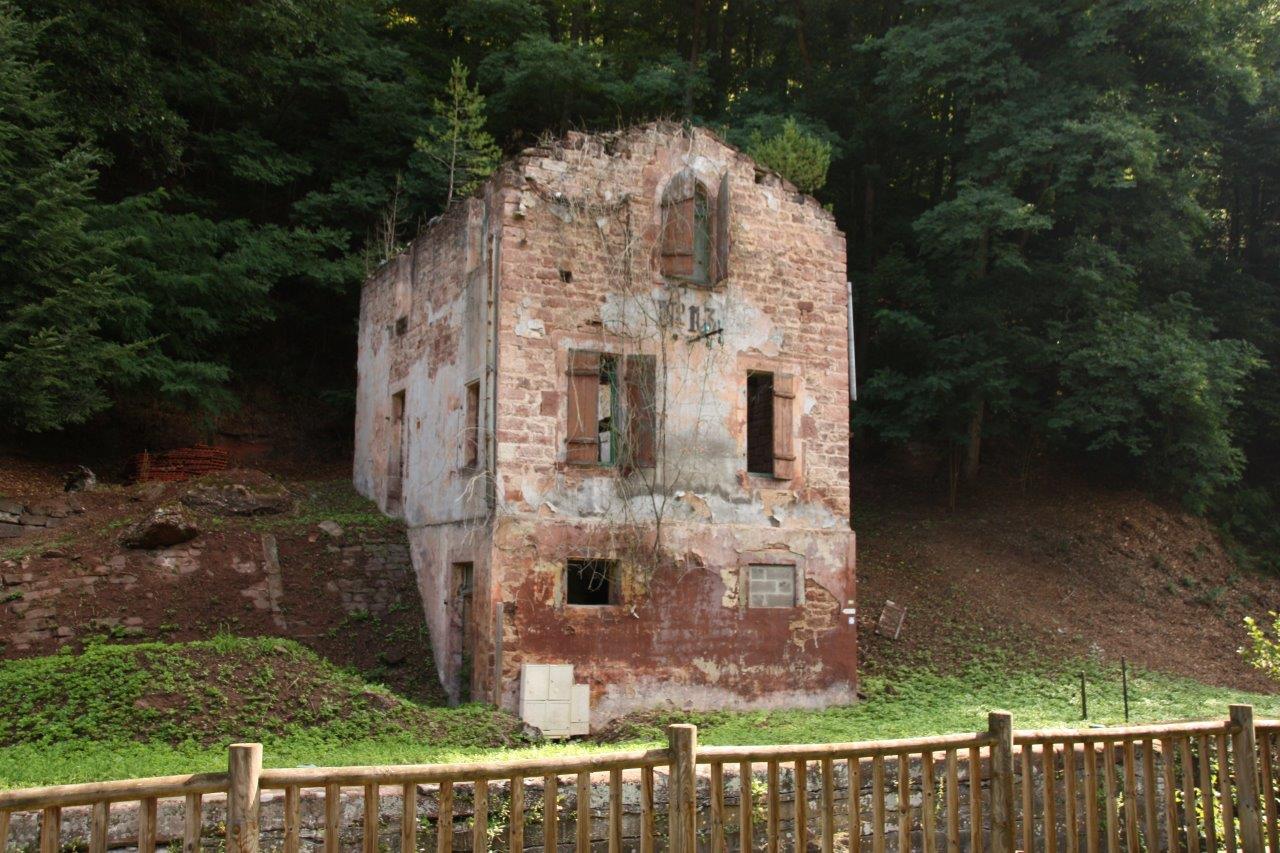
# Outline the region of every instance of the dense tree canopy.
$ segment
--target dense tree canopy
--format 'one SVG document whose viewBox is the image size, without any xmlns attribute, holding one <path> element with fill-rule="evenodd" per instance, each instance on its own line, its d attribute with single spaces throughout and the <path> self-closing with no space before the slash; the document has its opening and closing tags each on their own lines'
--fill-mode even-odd
<svg viewBox="0 0 1280 853">
<path fill-rule="evenodd" d="M 349 390 L 352 350 L 314 343 L 351 338 L 367 247 L 395 193 L 401 239 L 442 209 L 450 190 L 439 168 L 446 105 L 459 104 L 481 155 L 467 165 L 468 182 L 492 164 L 486 134 L 508 151 L 567 127 L 610 128 L 663 115 L 716 128 L 829 204 L 849 237 L 863 395 L 853 413 L 860 449 L 915 441 L 947 462 L 953 494 L 991 444 L 1023 454 L 1041 447 L 1096 461 L 1218 512 L 1240 531 L 1266 534 L 1280 478 L 1280 194 L 1280 10 L 1273 0 L 941 0 L 923 4 L 829 0 L 621 0 L 593 5 L 570 0 L 183 0 L 171 3 L 29 0 L 0 7 L 0 368 L 0 412 L 20 429 L 51 429 L 91 418 L 126 388 L 205 407 L 222 405 L 237 381 L 267 367 L 316 390 Z"/>
</svg>

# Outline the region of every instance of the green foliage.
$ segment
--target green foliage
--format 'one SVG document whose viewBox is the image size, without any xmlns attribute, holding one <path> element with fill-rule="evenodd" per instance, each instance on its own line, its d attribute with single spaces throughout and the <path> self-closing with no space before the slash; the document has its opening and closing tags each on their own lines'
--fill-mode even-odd
<svg viewBox="0 0 1280 853">
<path fill-rule="evenodd" d="M 866 675 L 861 686 L 868 698 L 856 705 L 819 710 L 646 714 L 628 718 L 613 729 L 606 742 L 522 746 L 512 735 L 511 719 L 478 705 L 424 711 L 432 727 L 425 737 L 419 729 L 396 730 L 400 713 L 368 730 L 342 723 L 307 728 L 277 721 L 280 734 L 265 736 L 264 763 L 269 767 L 474 761 L 577 754 L 634 747 L 649 747 L 665 742 L 664 726 L 672 721 L 698 724 L 700 744 L 739 745 L 865 740 L 971 731 L 983 727 L 989 709 L 1010 710 L 1018 727 L 1079 726 L 1078 672 L 1085 671 L 1089 686 L 1090 722 L 1118 723 L 1124 720 L 1118 668 L 1091 661 L 1070 661 L 1051 668 L 1021 659 L 1001 657 L 941 673 L 917 663 Z M 33 738 L 0 747 L 0 786 L 24 786 L 225 769 L 225 743 L 168 742 L 132 738 L 128 729 L 114 729 L 124 736 L 111 740 Z M 1157 673 L 1130 670 L 1131 718 L 1136 722 L 1224 717 L 1228 703 L 1252 703 L 1260 717 L 1280 714 L 1278 697 L 1223 689 Z M 79 698 L 90 689 L 72 682 L 73 708 L 65 714 L 55 708 L 37 710 L 39 717 L 80 732 L 88 726 L 69 718 L 88 709 L 91 720 L 113 719 L 112 702 L 137 702 L 138 691 L 114 691 L 109 683 L 101 705 L 89 708 Z M 30 678 L 67 678 L 68 669 L 45 664 L 32 668 Z M 233 654 L 243 653 L 243 644 L 277 645 L 279 640 L 225 640 Z M 130 668 L 112 669 L 129 684 L 137 680 Z M 277 682 L 289 671 L 272 657 Z M 26 686 L 30 680 L 0 680 L 6 686 Z M 257 737 L 263 730 L 244 728 L 240 737 Z M 59 656 L 41 661 L 76 660 L 75 656 Z M 126 722 L 132 707 L 117 713 Z M 25 730 L 32 731 L 40 722 L 34 719 Z"/>
<path fill-rule="evenodd" d="M 854 414 L 859 440 L 926 445 L 954 459 L 990 438 L 1025 452 L 1042 447 L 1111 467 L 1120 458 L 1137 477 L 1221 514 L 1240 537 L 1264 548 L 1279 535 L 1258 507 L 1280 501 L 1280 195 L 1280 22 L 1266 4 L 1209 0 L 949 0 L 913 5 L 805 0 L 785 7 L 760 0 L 690 7 L 674 0 L 629 0 L 591 5 L 509 0 L 404 0 L 393 5 L 325 0 L 213 0 L 176 9 L 141 1 L 33 0 L 4 8 L 0 81 L 0 271 L 0 408 L 23 430 L 83 423 L 123 396 L 214 413 L 232 404 L 231 383 L 266 377 L 347 407 L 361 259 L 401 246 L 420 224 L 491 170 L 498 156 L 570 128 L 602 129 L 671 115 L 717 128 L 803 189 L 821 193 L 848 237 L 863 393 Z M 1150 354 L 1135 351 L 1142 334 L 1154 335 Z"/>
<path fill-rule="evenodd" d="M 1260 625 L 1253 616 L 1245 616 L 1244 624 L 1248 637 L 1248 644 L 1237 650 L 1250 665 L 1275 680 L 1280 681 L 1280 640 L 1276 639 L 1280 632 L 1280 614 L 1273 611 L 1268 614 L 1272 619 L 1269 631 Z"/>
<path fill-rule="evenodd" d="M 82 653 L 0 662 L 0 686 L 10 698 L 0 711 L 0 784 L 14 781 L 18 757 L 45 754 L 62 757 L 30 766 L 25 778 L 57 778 L 57 773 L 74 772 L 76 778 L 89 778 L 96 770 L 119 775 L 113 753 L 141 763 L 142 773 L 158 766 L 182 767 L 193 759 L 207 767 L 229 742 L 247 739 L 265 742 L 269 755 L 280 749 L 331 754 L 346 743 L 380 743 L 384 750 L 428 742 L 457 751 L 520 744 L 519 721 L 478 705 L 454 709 L 424 708 L 332 666 L 294 642 L 273 638 L 248 639 L 224 634 L 208 641 L 177 644 L 91 645 Z"/>
<path fill-rule="evenodd" d="M 121 368 L 135 361 L 150 341 L 116 335 L 112 328 L 133 313 L 114 262 L 114 245 L 89 224 L 96 207 L 92 199 L 99 156 L 75 138 L 47 88 L 45 69 L 34 57 L 33 43 L 39 30 L 21 20 L 14 7 L 0 2 L 0 275 L 5 285 L 0 291 L 0 416 L 10 423 L 35 432 L 81 422 L 109 405 L 103 383 Z"/>
<path fill-rule="evenodd" d="M 1207 324 L 1183 302 L 1172 302 L 1158 313 L 1128 312 L 1107 315 L 1085 331 L 1061 364 L 1061 391 L 1048 425 L 1082 436 L 1089 451 L 1116 451 L 1139 462 L 1148 481 L 1183 494 L 1192 508 L 1203 512 L 1212 496 L 1238 480 L 1245 464 L 1241 450 L 1231 442 L 1230 419 L 1240 403 L 1240 394 L 1246 375 L 1261 365 L 1252 346 L 1239 340 L 1212 340 Z"/>
<path fill-rule="evenodd" d="M 444 190 L 446 207 L 451 203 L 455 195 L 464 196 L 470 195 L 499 164 L 500 152 L 492 137 L 485 129 L 484 99 L 477 90 L 468 86 L 467 71 L 460 59 L 454 59 L 444 99 L 434 99 L 432 103 L 433 115 L 425 135 L 416 140 L 415 147 L 423 162 L 421 170 L 434 190 Z"/>
<path fill-rule="evenodd" d="M 7 176 L 0 205 L 0 261 L 17 285 L 0 296 L 0 353 L 6 376 L 0 406 L 23 429 L 45 429 L 83 421 L 128 392 L 134 400 L 170 402 L 193 411 L 216 412 L 233 402 L 226 388 L 233 375 L 280 375 L 246 340 L 268 324 L 283 336 L 275 356 L 289 363 L 291 346 L 322 375 L 331 369 L 308 343 L 349 329 L 363 237 L 388 196 L 393 174 L 404 165 L 420 126 L 401 54 L 386 36 L 371 5 L 310 0 L 292 4 L 216 2 L 184 6 L 180 14 L 132 0 L 107 7 L 83 0 L 32 0 L 18 13 L 5 6 L 6 39 L 22 41 L 4 51 L 9 71 L 25 62 L 27 83 L 7 73 L 3 86 L 26 110 L 23 150 L 1 158 L 23 174 Z M 23 87 L 39 92 L 39 99 L 21 98 Z"/>
<path fill-rule="evenodd" d="M 753 132 L 747 147 L 747 152 L 760 163 L 776 171 L 803 192 L 813 194 L 825 185 L 832 154 L 831 144 L 815 135 L 802 130 L 794 118 L 787 118 L 777 133 L 766 137 L 758 131 Z"/>
<path fill-rule="evenodd" d="M 855 421 L 866 434 L 891 441 L 923 440 L 941 448 L 970 446 L 975 436 L 1007 438 L 1028 448 L 1040 442 L 1113 464 L 1118 458 L 1147 482 L 1202 510 L 1212 507 L 1246 472 L 1240 423 L 1255 404 L 1248 387 L 1280 333 L 1275 318 L 1252 326 L 1216 323 L 1229 285 L 1210 276 L 1218 175 L 1222 175 L 1227 103 L 1247 113 L 1268 65 L 1252 61 L 1240 27 L 1275 38 L 1244 5 L 1105 4 L 947 0 L 908 14 L 860 47 L 874 80 L 861 145 L 867 165 L 888 161 L 886 175 L 866 165 L 864 208 L 847 212 L 865 223 L 856 251 L 871 268 L 859 290 L 864 398 Z M 1169 74 L 1152 75 L 1140 57 L 1157 57 Z"/>
</svg>

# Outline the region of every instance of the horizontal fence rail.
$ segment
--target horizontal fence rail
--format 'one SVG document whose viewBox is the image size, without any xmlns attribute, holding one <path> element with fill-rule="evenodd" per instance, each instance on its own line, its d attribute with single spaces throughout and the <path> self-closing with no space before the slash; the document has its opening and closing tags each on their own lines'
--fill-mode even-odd
<svg viewBox="0 0 1280 853">
<path fill-rule="evenodd" d="M 229 746 L 227 772 L 0 791 L 0 853 L 22 832 L 37 839 L 40 853 L 73 848 L 102 853 L 115 846 L 153 853 L 160 846 L 191 853 L 225 844 L 228 853 L 257 853 L 258 849 L 345 851 L 494 850 L 727 851 L 948 851 L 1115 853 L 1122 851 L 1280 851 L 1280 720 L 1254 720 L 1251 707 L 1234 704 L 1225 720 L 1083 729 L 1013 730 L 1009 714 L 991 713 L 986 731 L 883 741 L 772 746 L 698 746 L 695 726 L 669 726 L 667 748 L 491 762 L 361 767 L 264 769 L 258 743 Z"/>
</svg>

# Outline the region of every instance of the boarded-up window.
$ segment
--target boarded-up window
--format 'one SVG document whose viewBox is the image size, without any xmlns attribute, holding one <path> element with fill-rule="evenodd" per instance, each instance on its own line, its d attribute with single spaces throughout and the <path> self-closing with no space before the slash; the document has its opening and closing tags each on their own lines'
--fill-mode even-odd
<svg viewBox="0 0 1280 853">
<path fill-rule="evenodd" d="M 713 230 L 719 232 L 721 219 L 727 223 L 727 208 L 722 215 L 718 205 L 717 215 L 713 217 L 707 190 L 688 173 L 681 173 L 671 180 L 664 193 L 662 204 L 662 231 L 660 269 L 664 277 L 704 285 L 720 280 L 721 261 L 718 248 L 714 247 Z M 712 222 L 713 218 L 717 220 L 715 230 Z M 727 268 L 727 257 L 723 263 Z"/>
<path fill-rule="evenodd" d="M 788 608 L 795 607 L 797 603 L 796 588 L 796 567 L 791 565 L 749 565 L 748 569 L 747 590 L 748 608 Z"/>
<path fill-rule="evenodd" d="M 588 558 L 568 560 L 566 565 L 565 586 L 565 603 L 572 605 L 603 606 L 619 603 L 620 589 L 618 563 L 614 560 Z"/>
<path fill-rule="evenodd" d="M 772 476 L 774 472 L 774 374 L 767 372 L 751 371 L 747 377 L 747 472 Z"/>
<path fill-rule="evenodd" d="M 568 412 L 566 435 L 566 461 L 578 464 L 612 464 L 616 461 L 617 449 L 615 412 L 617 408 L 617 357 L 592 351 L 574 350 L 569 353 L 569 376 L 567 396 Z"/>
<path fill-rule="evenodd" d="M 479 414 L 480 404 L 479 381 L 469 383 L 466 387 L 463 465 L 467 467 L 477 467 L 479 463 L 479 449 L 480 445 Z"/>
<path fill-rule="evenodd" d="M 656 394 L 655 357 L 647 355 L 627 355 L 624 364 L 623 381 L 626 430 L 623 459 L 627 468 L 647 468 L 656 465 L 656 415 L 657 405 Z"/>
</svg>

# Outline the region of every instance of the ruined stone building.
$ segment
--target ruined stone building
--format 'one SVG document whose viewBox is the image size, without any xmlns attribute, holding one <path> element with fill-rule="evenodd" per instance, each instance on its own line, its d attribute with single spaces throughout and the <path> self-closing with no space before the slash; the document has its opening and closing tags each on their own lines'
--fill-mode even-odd
<svg viewBox="0 0 1280 853">
<path fill-rule="evenodd" d="M 820 204 L 705 130 L 656 123 L 613 134 L 577 134 L 525 151 L 498 171 L 477 196 L 456 205 L 368 279 L 361 296 L 354 480 L 360 491 L 406 523 L 439 673 L 451 697 L 493 701 L 556 733 L 576 732 L 639 708 L 752 708 L 850 703 L 856 692 L 854 536 L 849 524 L 848 337 L 845 238 Z"/>
</svg>

